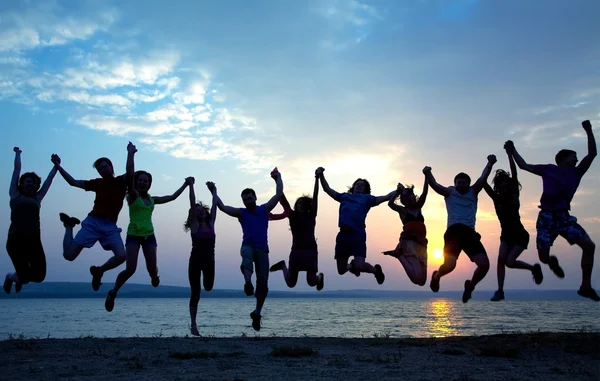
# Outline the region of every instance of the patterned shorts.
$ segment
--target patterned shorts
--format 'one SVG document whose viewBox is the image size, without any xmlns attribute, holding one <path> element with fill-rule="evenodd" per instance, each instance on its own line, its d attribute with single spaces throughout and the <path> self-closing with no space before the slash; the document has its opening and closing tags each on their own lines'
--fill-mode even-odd
<svg viewBox="0 0 600 381">
<path fill-rule="evenodd" d="M 566 211 L 553 212 L 543 211 L 539 211 L 538 218 L 536 224 L 537 235 L 536 242 L 537 249 L 546 249 L 550 248 L 555 240 L 559 235 L 566 239 L 570 245 L 574 245 L 580 238 L 589 238 L 587 233 L 577 222 L 577 218 L 571 215 Z"/>
</svg>

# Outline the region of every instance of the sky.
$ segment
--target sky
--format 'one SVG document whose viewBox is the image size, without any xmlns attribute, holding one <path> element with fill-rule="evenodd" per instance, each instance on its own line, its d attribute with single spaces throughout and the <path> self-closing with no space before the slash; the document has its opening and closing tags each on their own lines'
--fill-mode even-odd
<svg viewBox="0 0 600 381">
<path fill-rule="evenodd" d="M 124 173 L 127 141 L 137 144 L 136 167 L 154 175 L 151 195 L 167 195 L 176 190 L 187 176 L 195 176 L 198 200 L 211 202 L 205 181 L 214 181 L 225 204 L 241 207 L 240 191 L 249 186 L 256 190 L 259 202 L 266 202 L 276 190 L 269 170 L 279 167 L 289 199 L 312 192 L 315 168 L 323 165 L 330 187 L 342 193 L 358 176 L 370 180 L 374 196 L 388 194 L 400 182 L 422 188 L 424 166 L 431 166 L 439 183 L 450 186 L 455 174 L 464 171 L 477 179 L 491 153 L 498 155 L 497 168 L 509 168 L 502 143 L 510 138 L 529 163 L 552 163 L 559 148 L 575 149 L 581 159 L 588 149 L 580 121 L 590 119 L 594 127 L 600 125 L 600 30 L 596 19 L 600 6 L 596 0 L 493 1 L 485 0 L 380 0 L 238 1 L 137 0 L 51 1 L 5 0 L 0 3 L 0 112 L 4 118 L 0 134 L 0 188 L 8 192 L 0 208 L 0 239 L 5 240 L 10 221 L 8 191 L 15 146 L 22 148 L 23 171 L 34 171 L 44 177 L 51 170 L 50 154 L 60 154 L 64 168 L 78 180 L 98 177 L 91 165 L 97 157 L 111 157 L 117 173 Z M 380 287 L 372 276 L 337 275 L 333 257 L 339 204 L 320 191 L 316 234 L 326 289 L 430 290 L 411 284 L 398 261 L 380 253 L 395 247 L 402 227 L 397 214 L 383 204 L 371 210 L 367 218 L 368 262 L 382 264 L 387 280 Z M 94 195 L 70 186 L 58 174 L 41 207 L 42 238 L 48 262 L 47 281 L 91 281 L 88 266 L 101 264 L 112 255 L 96 245 L 71 262 L 62 259 L 63 228 L 57 213 L 65 212 L 83 219 L 92 207 Z M 178 200 L 157 207 L 154 214 L 161 284 L 186 286 L 191 239 L 182 229 L 189 205 L 186 192 Z M 241 289 L 244 281 L 239 271 L 241 231 L 238 221 L 219 212 L 216 220 L 216 289 Z M 558 238 L 554 248 L 567 274 L 564 280 L 557 279 L 546 267 L 543 286 L 534 286 L 530 272 L 507 270 L 506 288 L 578 289 L 580 281 L 580 251 Z M 594 240 L 600 235 L 600 207 L 596 201 L 600 180 L 598 163 L 594 163 L 582 182 L 571 209 Z M 493 266 L 479 289 L 495 290 L 495 272 L 500 230 L 491 201 L 484 193 L 480 194 L 477 226 Z M 442 197 L 431 191 L 424 208 L 429 240 L 429 274 L 439 266 L 447 215 Z M 532 237 L 529 248 L 520 259 L 536 263 L 535 228 L 542 179 L 520 171 L 522 221 Z M 288 223 L 282 220 L 269 224 L 270 263 L 288 258 L 291 240 Z M 458 290 L 475 268 L 463 253 L 455 272 L 442 279 L 442 290 Z M 130 282 L 150 283 L 142 260 Z M 281 272 L 271 274 L 270 289 L 287 290 Z M 8 255 L 0 255 L 0 272 L 13 271 Z M 119 216 L 119 225 L 126 230 L 128 214 L 126 205 Z M 107 272 L 103 282 L 113 282 L 119 270 Z M 308 290 L 302 275 L 295 290 Z M 596 269 L 592 281 L 599 288 L 600 270 Z"/>
</svg>

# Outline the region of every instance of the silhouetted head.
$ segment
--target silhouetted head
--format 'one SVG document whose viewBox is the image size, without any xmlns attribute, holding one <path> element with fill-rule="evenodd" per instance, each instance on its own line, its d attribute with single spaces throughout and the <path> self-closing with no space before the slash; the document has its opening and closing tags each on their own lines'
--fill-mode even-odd
<svg viewBox="0 0 600 381">
<path fill-rule="evenodd" d="M 466 173 L 460 172 L 462 173 L 457 174 L 454 179 L 454 186 L 458 193 L 463 194 L 467 193 L 471 183 L 471 179 Z"/>
<path fill-rule="evenodd" d="M 133 179 L 135 187 L 138 193 L 145 195 L 147 194 L 152 184 L 152 175 L 145 171 L 136 171 L 134 174 L 134 179 Z"/>
<path fill-rule="evenodd" d="M 494 177 L 492 181 L 494 191 L 499 195 L 503 196 L 507 196 L 512 194 L 517 191 L 517 190 L 514 186 L 513 180 L 508 172 L 507 172 L 499 168 L 496 172 Z M 518 186 L 518 191 L 522 188 L 519 182 Z"/>
<path fill-rule="evenodd" d="M 405 207 L 412 208 L 416 207 L 418 199 L 414 192 L 414 186 L 410 185 L 412 186 L 407 186 L 403 189 L 401 194 L 400 195 L 400 201 Z"/>
<path fill-rule="evenodd" d="M 252 209 L 256 207 L 256 203 L 257 199 L 254 189 L 247 188 L 242 191 L 241 196 L 244 206 L 248 209 Z"/>
<path fill-rule="evenodd" d="M 367 179 L 357 178 L 359 179 L 355 180 L 351 187 L 348 191 L 348 193 L 355 194 L 371 194 L 371 188 L 370 184 Z"/>
<path fill-rule="evenodd" d="M 572 150 L 564 149 L 562 149 L 556 154 L 555 159 L 557 166 L 562 167 L 575 167 L 578 161 L 576 152 Z"/>
<path fill-rule="evenodd" d="M 196 216 L 199 223 L 204 222 L 208 223 L 210 218 L 210 209 L 205 205 L 200 202 L 195 204 L 194 208 Z M 190 231 L 192 220 L 191 222 L 192 214 L 192 208 L 190 208 L 188 212 L 188 216 L 186 221 L 184 224 L 184 231 Z"/>
<path fill-rule="evenodd" d="M 108 158 L 104 157 L 98 159 L 94 162 L 93 167 L 98 171 L 99 175 L 103 178 L 109 178 L 114 177 L 114 170 L 112 162 Z"/>
<path fill-rule="evenodd" d="M 311 213 L 312 211 L 312 198 L 308 196 L 303 195 L 297 199 L 294 205 L 294 211 L 300 213 Z"/>
<path fill-rule="evenodd" d="M 29 197 L 35 197 L 37 193 L 41 186 L 41 179 L 36 173 L 32 172 L 29 172 L 22 174 L 19 180 L 18 184 L 18 188 L 19 192 L 22 196 Z"/>
</svg>

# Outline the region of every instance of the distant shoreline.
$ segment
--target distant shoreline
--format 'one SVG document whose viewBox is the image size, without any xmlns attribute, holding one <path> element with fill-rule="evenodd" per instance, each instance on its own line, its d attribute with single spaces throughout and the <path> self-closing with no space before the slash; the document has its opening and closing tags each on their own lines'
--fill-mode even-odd
<svg viewBox="0 0 600 381">
<path fill-rule="evenodd" d="M 7 379 L 82 379 L 95 381 L 120 379 L 151 380 L 194 380 L 198 379 L 247 380 L 363 379 L 394 380 L 519 380 L 523 381 L 546 380 L 588 380 L 597 379 L 600 361 L 600 333 L 523 333 L 485 336 L 414 339 L 395 339 L 381 336 L 361 339 L 327 338 L 244 337 L 234 338 L 193 337 L 181 338 L 123 338 L 29 339 L 13 338 L 0 341 L 0 351 L 3 355 L 2 375 Z"/>
<path fill-rule="evenodd" d="M 384 298 L 413 300 L 436 299 L 460 299 L 463 291 L 441 291 L 435 294 L 429 290 L 417 291 L 373 290 L 356 289 L 352 290 L 292 291 L 269 290 L 269 298 L 337 298 L 341 299 L 350 298 Z M 106 292 L 112 288 L 113 284 L 105 283 L 97 293 L 92 290 L 89 282 L 46 282 L 39 284 L 28 284 L 18 295 L 14 291 L 9 295 L 0 292 L 0 299 L 6 299 L 89 298 L 106 298 Z M 119 298 L 189 298 L 189 287 L 161 285 L 156 289 L 146 284 L 129 284 L 119 292 Z M 508 300 L 584 300 L 573 290 L 504 290 Z M 247 298 L 242 290 L 214 289 L 209 292 L 202 292 L 202 298 Z M 473 300 L 488 300 L 493 294 L 494 290 L 477 290 L 473 295 Z"/>
</svg>

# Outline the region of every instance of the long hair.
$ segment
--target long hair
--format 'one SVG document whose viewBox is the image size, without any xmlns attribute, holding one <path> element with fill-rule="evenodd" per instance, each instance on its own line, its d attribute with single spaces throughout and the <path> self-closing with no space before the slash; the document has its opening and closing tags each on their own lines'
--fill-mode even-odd
<svg viewBox="0 0 600 381">
<path fill-rule="evenodd" d="M 513 179 L 510 175 L 510 173 L 501 169 L 497 169 L 495 175 L 492 181 L 494 193 L 499 193 L 499 184 L 503 183 L 507 183 L 509 186 L 509 191 L 511 194 L 515 192 L 519 191 L 523 188 L 520 183 L 521 182 L 517 183 L 517 187 L 514 187 Z"/>
<path fill-rule="evenodd" d="M 410 192 L 410 193 L 414 194 L 414 185 L 407 185 L 406 187 L 405 185 L 405 190 Z M 404 191 L 400 194 L 400 196 L 399 198 L 401 203 L 405 206 L 406 206 L 405 200 Z M 419 198 L 419 196 L 415 195 L 415 201 L 418 202 Z"/>
<path fill-rule="evenodd" d="M 191 221 L 192 215 L 192 208 L 190 208 L 188 212 L 188 216 L 185 222 L 183 227 L 184 231 L 188 232 L 191 228 L 192 220 Z M 210 219 L 210 209 L 206 205 L 201 202 L 199 202 L 195 204 L 194 208 L 197 206 L 201 206 L 205 211 L 206 213 L 205 222 L 208 223 Z"/>
<path fill-rule="evenodd" d="M 303 195 L 297 199 L 294 204 L 294 212 L 298 212 L 297 210 L 297 206 L 300 201 L 304 200 L 306 205 L 306 211 L 305 213 L 309 214 L 313 212 L 312 209 L 312 200 L 313 200 L 310 196 L 306 195 Z"/>
</svg>

